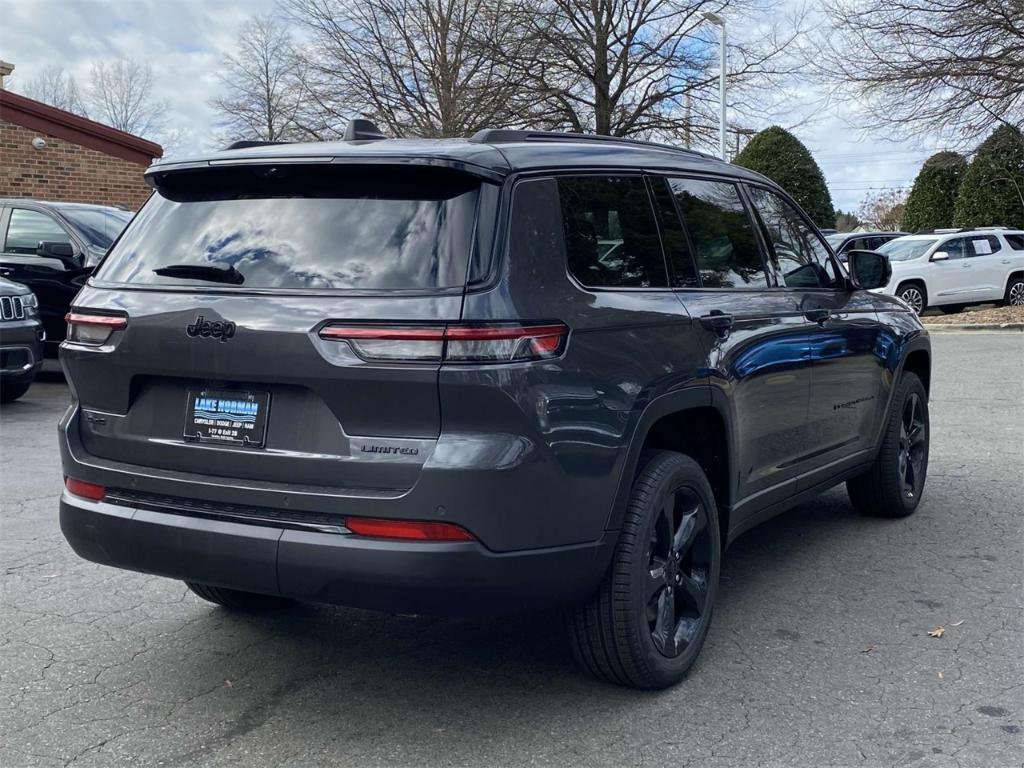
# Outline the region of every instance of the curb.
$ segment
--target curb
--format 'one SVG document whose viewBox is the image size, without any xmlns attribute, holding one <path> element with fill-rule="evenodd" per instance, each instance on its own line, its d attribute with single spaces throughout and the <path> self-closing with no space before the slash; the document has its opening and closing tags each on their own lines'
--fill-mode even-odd
<svg viewBox="0 0 1024 768">
<path fill-rule="evenodd" d="M 1024 323 L 990 323 L 968 324 L 924 323 L 924 328 L 930 332 L 973 331 L 1024 332 Z"/>
</svg>

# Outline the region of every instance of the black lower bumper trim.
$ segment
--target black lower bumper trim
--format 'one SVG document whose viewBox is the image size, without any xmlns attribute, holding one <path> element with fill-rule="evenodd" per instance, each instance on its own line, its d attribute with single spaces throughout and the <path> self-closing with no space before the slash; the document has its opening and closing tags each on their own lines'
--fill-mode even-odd
<svg viewBox="0 0 1024 768">
<path fill-rule="evenodd" d="M 137 571 L 235 589 L 392 612 L 455 615 L 498 614 L 584 601 L 596 588 L 611 559 L 611 540 L 584 545 L 495 553 L 474 542 L 404 542 L 279 528 L 181 515 L 82 500 L 65 494 L 59 507 L 62 532 L 78 554 L 91 561 Z"/>
</svg>

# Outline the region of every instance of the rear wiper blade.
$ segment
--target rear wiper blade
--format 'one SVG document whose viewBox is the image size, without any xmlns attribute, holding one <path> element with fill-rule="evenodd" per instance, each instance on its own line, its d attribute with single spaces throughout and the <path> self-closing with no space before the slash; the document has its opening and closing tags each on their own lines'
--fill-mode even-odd
<svg viewBox="0 0 1024 768">
<path fill-rule="evenodd" d="M 241 285 L 244 281 L 244 277 L 233 265 L 225 264 L 175 264 L 156 268 L 152 271 L 157 275 L 184 279 L 193 279 Z"/>
</svg>

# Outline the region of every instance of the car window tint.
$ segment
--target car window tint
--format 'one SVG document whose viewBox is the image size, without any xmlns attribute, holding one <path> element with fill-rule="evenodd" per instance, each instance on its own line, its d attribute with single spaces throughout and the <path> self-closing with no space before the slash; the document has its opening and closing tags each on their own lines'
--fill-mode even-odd
<svg viewBox="0 0 1024 768">
<path fill-rule="evenodd" d="M 983 256 L 989 255 L 995 253 L 1001 249 L 1001 245 L 997 237 L 991 236 L 973 236 L 968 239 L 968 257 Z"/>
<path fill-rule="evenodd" d="M 820 237 L 806 222 L 797 209 L 782 197 L 764 188 L 752 187 L 750 191 L 751 199 L 766 229 L 774 260 L 781 280 L 787 288 L 835 288 L 838 281 L 826 247 Z"/>
<path fill-rule="evenodd" d="M 1010 248 L 1017 250 L 1024 250 L 1024 235 L 1016 234 L 1008 234 L 1004 236 Z"/>
<path fill-rule="evenodd" d="M 20 254 L 35 254 L 40 242 L 50 242 L 71 243 L 70 239 L 64 229 L 50 216 L 33 210 L 14 208 L 11 213 L 4 248 L 4 252 Z"/>
<path fill-rule="evenodd" d="M 651 183 L 662 229 L 662 240 L 670 270 L 669 276 L 672 287 L 684 288 L 698 287 L 700 283 L 694 261 L 672 197 L 671 190 L 666 179 L 654 178 Z"/>
<path fill-rule="evenodd" d="M 642 177 L 561 177 L 558 181 L 569 271 L 582 285 L 596 287 L 666 287 L 668 283 L 658 230 L 645 182 Z"/>
<path fill-rule="evenodd" d="M 966 240 L 962 238 L 955 238 L 942 243 L 936 250 L 936 252 L 945 252 L 950 260 L 957 260 L 965 258 L 966 254 Z"/>
<path fill-rule="evenodd" d="M 711 288 L 752 287 L 767 287 L 767 277 L 752 223 L 735 184 L 696 179 L 672 178 L 670 184 L 692 244 L 702 286 Z"/>
</svg>

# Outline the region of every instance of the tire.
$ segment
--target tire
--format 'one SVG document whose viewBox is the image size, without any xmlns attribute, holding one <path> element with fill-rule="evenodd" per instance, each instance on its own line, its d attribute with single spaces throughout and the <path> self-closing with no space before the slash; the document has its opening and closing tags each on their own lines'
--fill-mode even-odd
<svg viewBox="0 0 1024 768">
<path fill-rule="evenodd" d="M 1003 304 L 1010 306 L 1024 306 L 1024 275 L 1014 275 L 1009 279 L 1004 296 Z"/>
<path fill-rule="evenodd" d="M 847 481 L 847 491 L 852 504 L 861 514 L 892 518 L 906 517 L 913 513 L 919 505 L 927 474 L 930 433 L 927 394 L 921 380 L 914 373 L 906 372 L 901 376 L 893 401 L 880 450 L 872 467 L 862 475 Z"/>
<path fill-rule="evenodd" d="M 241 612 L 260 612 L 279 609 L 288 606 L 292 601 L 284 597 L 242 591 L 202 584 L 191 582 L 185 582 L 189 589 L 202 599 L 221 606 L 229 610 Z"/>
<path fill-rule="evenodd" d="M 652 451 L 642 456 L 642 468 L 634 482 L 624 522 L 609 570 L 597 593 L 585 605 L 575 608 L 567 618 L 570 641 L 576 660 L 593 675 L 608 682 L 643 689 L 667 688 L 683 679 L 698 657 L 710 626 L 712 610 L 718 587 L 721 558 L 721 542 L 714 497 L 706 476 L 694 459 L 672 451 Z"/>
<path fill-rule="evenodd" d="M 943 314 L 951 315 L 959 313 L 963 311 L 965 307 L 964 305 L 946 305 L 938 307 Z"/>
<path fill-rule="evenodd" d="M 32 381 L 14 384 L 7 383 L 0 385 L 0 402 L 5 403 L 16 400 L 23 396 L 30 388 Z"/>
<path fill-rule="evenodd" d="M 895 294 L 899 298 L 909 305 L 917 315 L 921 315 L 927 307 L 927 291 L 921 283 L 911 282 L 900 285 Z"/>
</svg>

